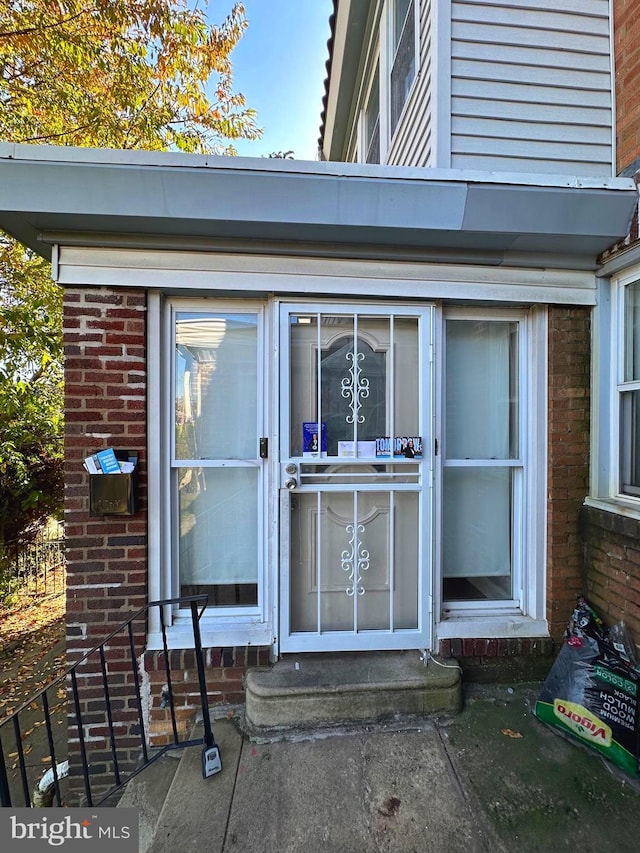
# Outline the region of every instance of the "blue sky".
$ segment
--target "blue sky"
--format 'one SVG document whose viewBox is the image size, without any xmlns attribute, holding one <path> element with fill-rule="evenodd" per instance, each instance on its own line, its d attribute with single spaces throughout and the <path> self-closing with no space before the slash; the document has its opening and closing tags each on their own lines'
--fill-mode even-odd
<svg viewBox="0 0 640 853">
<path fill-rule="evenodd" d="M 295 159 L 316 160 L 326 63 L 328 56 L 326 44 L 329 36 L 329 17 L 332 11 L 332 0 L 243 0 L 250 26 L 232 54 L 235 88 L 244 94 L 248 105 L 258 111 L 258 124 L 265 130 L 262 139 L 254 142 L 241 141 L 233 143 L 241 156 L 265 156 L 272 152 L 293 150 Z M 210 18 L 219 22 L 229 11 L 232 0 L 213 0 L 209 4 Z"/>
</svg>

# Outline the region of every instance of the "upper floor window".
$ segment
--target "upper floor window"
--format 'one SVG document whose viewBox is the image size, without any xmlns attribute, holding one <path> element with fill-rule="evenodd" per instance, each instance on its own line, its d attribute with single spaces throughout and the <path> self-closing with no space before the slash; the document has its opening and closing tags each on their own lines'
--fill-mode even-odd
<svg viewBox="0 0 640 853">
<path fill-rule="evenodd" d="M 393 136 L 416 74 L 415 0 L 393 0 L 391 19 L 391 61 L 390 84 L 390 132 Z"/>
<path fill-rule="evenodd" d="M 380 163 L 380 92 L 379 65 L 376 68 L 364 113 L 364 158 L 366 163 Z"/>
<path fill-rule="evenodd" d="M 619 397 L 620 427 L 619 432 L 620 437 L 619 472 L 621 493 L 640 497 L 640 279 L 622 286 L 619 304 L 621 333 L 619 337 L 622 349 L 620 356 L 617 388 Z"/>
</svg>

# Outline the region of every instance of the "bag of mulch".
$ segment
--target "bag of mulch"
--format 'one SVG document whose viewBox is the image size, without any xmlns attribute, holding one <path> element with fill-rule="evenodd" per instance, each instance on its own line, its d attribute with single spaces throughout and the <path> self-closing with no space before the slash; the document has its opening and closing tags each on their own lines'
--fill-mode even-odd
<svg viewBox="0 0 640 853">
<path fill-rule="evenodd" d="M 640 673 L 633 656 L 633 645 L 623 622 L 607 631 L 595 612 L 581 595 L 569 623 L 564 644 L 545 681 L 535 707 L 535 714 L 542 721 L 592 747 L 632 776 L 640 776 Z"/>
</svg>

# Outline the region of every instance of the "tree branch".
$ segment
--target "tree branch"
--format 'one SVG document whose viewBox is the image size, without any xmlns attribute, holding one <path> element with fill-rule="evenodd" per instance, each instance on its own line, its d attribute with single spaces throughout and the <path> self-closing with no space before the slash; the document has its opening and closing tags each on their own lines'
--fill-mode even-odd
<svg viewBox="0 0 640 853">
<path fill-rule="evenodd" d="M 62 26 L 86 14 L 92 10 L 85 8 L 79 12 L 64 19 L 59 20 L 54 23 L 34 27 L 30 27 L 19 30 L 0 32 L 0 39 L 9 39 L 18 36 L 23 36 L 38 33 L 50 29 L 54 29 Z"/>
<path fill-rule="evenodd" d="M 38 136 L 30 137 L 17 141 L 21 143 L 28 143 L 59 138 L 88 129 L 93 125 L 90 123 L 76 127 L 68 129 L 59 133 L 53 134 L 45 134 Z"/>
</svg>

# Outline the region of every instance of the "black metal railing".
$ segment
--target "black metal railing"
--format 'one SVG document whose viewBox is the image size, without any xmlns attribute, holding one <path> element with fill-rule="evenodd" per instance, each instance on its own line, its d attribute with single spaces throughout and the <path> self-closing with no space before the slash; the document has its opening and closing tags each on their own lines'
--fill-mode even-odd
<svg viewBox="0 0 640 853">
<path fill-rule="evenodd" d="M 27 541 L 11 541 L 0 547 L 0 599 L 4 599 L 18 591 L 23 591 L 34 597 L 62 593 L 64 589 L 64 543 L 61 524 L 54 528 L 40 531 L 35 538 Z"/>
<path fill-rule="evenodd" d="M 211 726 L 199 621 L 207 602 L 206 594 L 151 602 L 137 611 L 68 669 L 0 722 L 0 806 L 63 805 L 61 782 L 70 764 L 72 776 L 81 777 L 80 789 L 88 806 L 97 806 L 107 801 L 131 779 L 168 751 L 195 745 L 203 745 L 203 757 L 217 751 Z M 180 740 L 174 705 L 174 695 L 166 628 L 166 617 L 176 605 L 190 609 L 204 733 L 202 738 Z M 141 691 L 136 636 L 146 636 L 149 611 L 158 609 L 163 645 L 166 684 L 162 705 L 170 710 L 171 729 L 169 742 L 158 748 L 149 748 L 148 717 L 145 712 Z M 116 664 L 112 662 L 109 649 L 122 648 Z M 47 771 L 46 790 L 42 791 L 43 771 Z M 131 758 L 133 752 L 137 757 L 134 763 Z"/>
</svg>

